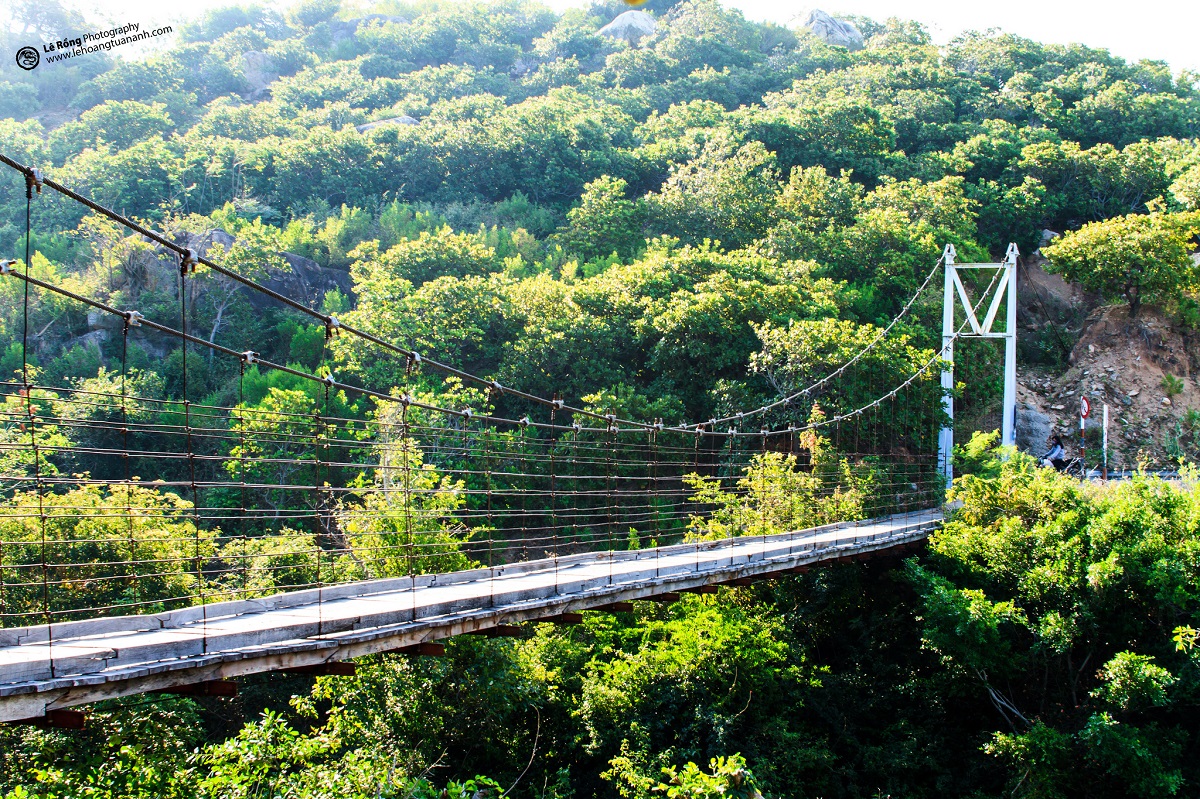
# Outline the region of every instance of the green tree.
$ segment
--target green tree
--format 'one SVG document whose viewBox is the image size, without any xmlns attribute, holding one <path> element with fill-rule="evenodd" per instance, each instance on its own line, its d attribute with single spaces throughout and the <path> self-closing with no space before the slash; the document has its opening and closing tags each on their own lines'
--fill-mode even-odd
<svg viewBox="0 0 1200 799">
<path fill-rule="evenodd" d="M 699 243 L 707 239 L 718 240 L 730 249 L 740 248 L 761 237 L 771 225 L 774 218 L 774 207 L 780 188 L 775 156 L 757 141 L 739 145 L 727 137 L 717 137 L 707 141 L 698 157 L 673 170 L 659 194 L 648 197 L 651 220 L 662 230 L 689 242 Z"/>
<path fill-rule="evenodd" d="M 1128 304 L 1131 318 L 1137 316 L 1143 302 L 1171 305 L 1200 287 L 1200 270 L 1190 256 L 1192 239 L 1200 232 L 1200 215 L 1191 212 L 1178 214 L 1158 213 L 1125 216 L 1088 224 L 1044 249 L 1052 270 L 1109 300 L 1123 298 Z"/>
<path fill-rule="evenodd" d="M 631 258 L 644 244 L 643 228 L 646 212 L 644 199 L 632 200 L 626 198 L 627 183 L 623 180 L 605 175 L 586 185 L 580 203 L 567 213 L 568 227 L 560 234 L 565 246 L 582 257 L 585 261 L 615 253 L 624 258 Z"/>
</svg>

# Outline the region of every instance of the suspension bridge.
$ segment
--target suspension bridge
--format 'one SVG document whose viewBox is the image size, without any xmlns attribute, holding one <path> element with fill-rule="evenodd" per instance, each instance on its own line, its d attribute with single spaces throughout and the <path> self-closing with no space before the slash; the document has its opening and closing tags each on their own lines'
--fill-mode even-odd
<svg viewBox="0 0 1200 799">
<path fill-rule="evenodd" d="M 0 281 L 19 281 L 23 363 L 15 379 L 1 383 L 0 500 L 0 720 L 76 725 L 72 706 L 143 692 L 221 693 L 239 676 L 263 672 L 347 673 L 351 659 L 380 652 L 437 654 L 442 639 L 464 634 L 509 635 L 525 622 L 575 623 L 582 611 L 625 612 L 633 601 L 669 601 L 835 562 L 909 552 L 939 525 L 950 465 L 952 401 L 936 384 L 960 337 L 1005 337 L 1015 354 L 1015 247 L 1001 264 L 955 266 L 950 246 L 894 319 L 867 344 L 821 377 L 764 405 L 700 422 L 635 419 L 542 396 L 452 366 L 285 296 L 0 154 L 0 161 L 23 177 L 26 193 L 24 260 L 0 260 Z M 96 213 L 146 242 L 177 266 L 177 318 L 115 306 L 33 271 L 29 237 L 43 192 Z M 396 386 L 373 386 L 266 359 L 249 348 L 219 344 L 190 331 L 186 296 L 199 268 L 321 324 L 327 337 L 351 336 L 396 370 Z M 40 296 L 111 319 L 119 333 L 119 367 L 104 380 L 45 385 L 29 361 L 29 304 Z M 940 272 L 945 280 L 943 347 L 888 386 L 875 387 L 871 358 Z M 307 406 L 196 403 L 188 372 L 188 351 L 228 360 L 237 367 L 239 401 L 250 373 L 278 372 L 307 386 Z M 129 365 L 130 344 L 149 337 L 181 349 L 178 397 L 147 393 Z M 445 376 L 475 390 L 479 407 L 451 407 L 446 396 L 422 388 L 421 375 Z M 825 413 L 818 403 L 854 379 L 870 389 L 864 401 Z M 991 266 L 991 283 L 971 302 L 957 269 Z M 1005 295 L 1009 311 L 1004 332 L 991 331 Z M 362 398 L 372 411 L 348 414 L 346 397 Z M 955 328 L 952 304 L 961 302 L 966 319 Z M 772 424 L 787 412 L 804 412 L 804 419 Z"/>
</svg>

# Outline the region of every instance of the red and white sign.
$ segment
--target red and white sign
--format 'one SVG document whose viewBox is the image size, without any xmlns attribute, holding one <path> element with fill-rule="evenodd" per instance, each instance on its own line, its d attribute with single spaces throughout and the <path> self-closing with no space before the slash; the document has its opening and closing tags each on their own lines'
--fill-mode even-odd
<svg viewBox="0 0 1200 799">
<path fill-rule="evenodd" d="M 1080 415 L 1081 419 L 1085 419 L 1089 416 L 1091 407 L 1089 401 L 1086 396 L 1081 396 L 1080 403 Z"/>
</svg>

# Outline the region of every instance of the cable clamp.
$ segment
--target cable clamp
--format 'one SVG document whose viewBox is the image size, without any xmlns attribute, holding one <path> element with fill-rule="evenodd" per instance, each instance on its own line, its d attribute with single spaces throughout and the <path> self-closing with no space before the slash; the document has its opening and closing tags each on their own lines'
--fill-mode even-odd
<svg viewBox="0 0 1200 799">
<path fill-rule="evenodd" d="M 570 426 L 576 434 L 582 431 L 583 425 L 577 421 Z"/>
<path fill-rule="evenodd" d="M 241 353 L 240 357 L 244 363 L 249 364 L 257 363 L 259 359 L 259 353 L 250 350 Z"/>
<path fill-rule="evenodd" d="M 135 310 L 122 313 L 129 327 L 139 327 L 145 318 L 141 313 Z"/>
<path fill-rule="evenodd" d="M 195 253 L 189 248 L 184 248 L 180 254 L 180 265 L 181 273 L 185 274 L 190 272 L 194 272 L 197 262 Z"/>
<path fill-rule="evenodd" d="M 531 423 L 531 418 L 527 415 L 521 418 L 517 423 L 523 428 L 528 427 Z"/>
<path fill-rule="evenodd" d="M 493 380 L 488 384 L 493 391 L 497 393 L 504 393 L 504 388 L 497 380 Z"/>
<path fill-rule="evenodd" d="M 467 409 L 463 409 L 460 413 L 463 418 L 468 421 L 472 419 L 474 415 L 474 411 L 468 407 Z"/>
<path fill-rule="evenodd" d="M 326 340 L 333 338 L 340 330 L 340 322 L 336 317 L 331 315 L 326 320 L 326 327 L 325 334 Z"/>
<path fill-rule="evenodd" d="M 18 262 L 10 259 L 11 260 L 0 260 L 0 275 L 7 275 L 12 274 L 13 268 Z"/>
<path fill-rule="evenodd" d="M 33 167 L 26 175 L 27 188 L 32 188 L 40 195 L 43 184 L 43 176 L 39 168 Z"/>
<path fill-rule="evenodd" d="M 656 431 L 661 432 L 664 430 L 664 422 L 660 419 L 655 422 L 653 426 Z"/>
<path fill-rule="evenodd" d="M 564 400 L 560 399 L 556 399 L 552 401 L 552 405 L 555 409 L 562 410 L 565 404 Z"/>
<path fill-rule="evenodd" d="M 399 401 L 401 405 L 406 407 L 410 405 L 413 400 L 412 396 L 408 393 L 404 393 L 400 395 Z"/>
<path fill-rule="evenodd" d="M 323 378 L 322 382 L 324 382 L 327 387 L 334 387 L 338 384 L 335 376 L 331 371 Z"/>
<path fill-rule="evenodd" d="M 761 428 L 760 432 L 763 437 L 767 436 L 769 432 L 768 428 L 764 427 L 762 428 Z"/>
<path fill-rule="evenodd" d="M 735 427 L 730 427 L 727 432 L 729 436 L 730 435 L 736 435 L 737 431 Z"/>
<path fill-rule="evenodd" d="M 418 365 L 422 362 L 422 358 L 419 352 L 413 351 L 410 356 L 410 360 L 411 360 L 413 364 Z"/>
</svg>

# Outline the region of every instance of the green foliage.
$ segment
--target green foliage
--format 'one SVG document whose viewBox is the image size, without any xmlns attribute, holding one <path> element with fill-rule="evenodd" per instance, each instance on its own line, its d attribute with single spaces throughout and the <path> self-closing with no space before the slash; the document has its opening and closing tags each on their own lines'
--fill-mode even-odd
<svg viewBox="0 0 1200 799">
<path fill-rule="evenodd" d="M 1009 453 L 1002 451 L 999 446 L 999 431 L 981 432 L 976 430 L 966 444 L 955 444 L 953 454 L 954 474 L 961 476 L 970 474 L 985 478 L 994 478 L 999 477 L 1003 464 Z"/>
<path fill-rule="evenodd" d="M 718 240 L 731 249 L 743 247 L 764 234 L 772 221 L 774 204 L 779 188 L 775 156 L 757 141 L 740 145 L 722 136 L 708 140 L 697 157 L 675 168 L 658 195 L 649 196 L 649 213 L 660 229 L 685 241 L 700 243 L 707 240 Z"/>
<path fill-rule="evenodd" d="M 6 611 L 32 625 L 45 608 L 40 580 L 31 582 L 27 576 L 36 563 L 52 563 L 46 578 L 56 583 L 56 590 L 50 593 L 50 611 L 65 614 L 79 608 L 129 606 L 132 613 L 190 604 L 199 587 L 195 563 L 212 555 L 216 531 L 198 529 L 190 517 L 191 503 L 172 493 L 156 490 L 150 482 L 146 487 L 85 485 L 59 494 L 40 494 L 37 490 L 20 491 L 6 501 L 2 537 L 6 542 L 0 566 L 6 577 Z M 140 508 L 136 515 L 121 511 L 130 507 Z M 39 521 L 41 511 L 47 515 L 44 524 Z"/>
<path fill-rule="evenodd" d="M 732 490 L 722 490 L 722 481 L 691 474 L 684 480 L 695 492 L 692 500 L 714 509 L 707 514 L 691 518 L 691 532 L 694 537 L 717 540 L 746 535 L 770 535 L 814 527 L 833 522 L 867 518 L 875 503 L 885 476 L 866 464 L 855 464 L 831 451 L 826 442 L 810 435 L 804 443 L 811 459 L 807 469 L 799 469 L 796 456 L 767 453 L 754 458 Z"/>
<path fill-rule="evenodd" d="M 8 81 L 0 81 L 0 118 L 8 118 L 16 120 L 24 120 L 34 115 L 41 107 L 37 90 L 34 86 L 24 83 L 14 84 Z"/>
<path fill-rule="evenodd" d="M 836 428 L 836 447 L 857 452 L 884 452 L 904 446 L 914 451 L 927 451 L 934 421 L 941 421 L 941 388 L 935 382 L 935 352 L 916 346 L 913 338 L 893 331 L 847 369 L 844 378 L 827 381 L 767 417 L 769 425 L 804 425 L 816 410 L 828 417 L 850 413 L 876 400 L 879 386 L 896 386 L 913 379 L 905 393 L 909 402 L 884 414 L 871 413 L 853 421 L 853 433 Z M 768 384 L 772 400 L 814 385 L 829 373 L 828 364 L 845 364 L 879 337 L 879 331 L 873 325 L 858 325 L 851 321 L 828 318 L 816 320 L 789 320 L 786 326 L 767 323 L 755 330 L 763 346 L 750 357 L 750 373 Z"/>
<path fill-rule="evenodd" d="M 338 525 L 350 548 L 350 555 L 361 572 L 361 578 L 371 579 L 409 574 L 447 572 L 471 568 L 474 564 L 463 552 L 463 544 L 474 534 L 486 535 L 489 531 L 484 527 L 469 529 L 454 520 L 454 512 L 465 506 L 464 481 L 440 474 L 431 466 L 423 463 L 423 454 L 414 439 L 403 437 L 399 441 L 385 440 L 379 444 L 379 466 L 374 487 L 359 492 L 337 509 Z"/>
<path fill-rule="evenodd" d="M 1044 249 L 1053 270 L 1108 299 L 1122 298 L 1128 303 L 1131 317 L 1136 316 L 1143 301 L 1170 305 L 1197 288 L 1200 275 L 1190 255 L 1190 242 L 1200 229 L 1200 218 L 1194 213 L 1169 214 L 1153 213 L 1147 215 L 1132 215 L 1089 224 Z"/>
<path fill-rule="evenodd" d="M 997 731 L 985 750 L 1013 768 L 1010 785 L 1025 784 L 1032 795 L 1162 796 L 1180 793 L 1183 781 L 1181 700 L 1176 669 L 1188 667 L 1167 632 L 1177 616 L 1192 619 L 1200 608 L 1189 582 L 1197 544 L 1189 523 L 1195 502 L 1195 490 L 1140 476 L 1107 489 L 1086 487 L 1013 453 L 994 477 L 966 476 L 957 481 L 950 497 L 965 504 L 932 540 L 933 563 L 913 570 L 922 597 L 924 640 L 963 686 L 975 684 L 1014 731 Z"/>
<path fill-rule="evenodd" d="M 561 236 L 565 246 L 587 261 L 613 253 L 625 258 L 631 257 L 642 247 L 644 242 L 642 230 L 645 214 L 644 201 L 633 201 L 625 198 L 627 185 L 624 180 L 604 176 L 586 185 L 579 205 L 567 213 L 569 225 Z"/>
<path fill-rule="evenodd" d="M 663 767 L 662 774 L 664 781 L 648 790 L 644 789 L 652 784 L 651 780 L 640 779 L 636 776 L 619 771 L 623 764 L 619 758 L 613 772 L 628 782 L 620 788 L 623 797 L 650 797 L 661 794 L 671 799 L 719 799 L 723 797 L 735 797 L 739 799 L 756 799 L 762 796 L 758 789 L 752 773 L 746 767 L 746 760 L 736 753 L 728 758 L 720 757 L 713 758 L 708 765 L 711 773 L 707 773 L 694 763 L 689 762 L 681 770 L 673 766 Z"/>
<path fill-rule="evenodd" d="M 1165 706 L 1168 702 L 1167 689 L 1176 681 L 1171 672 L 1155 664 L 1153 657 L 1139 655 L 1129 652 L 1119 652 L 1100 670 L 1099 677 L 1103 682 L 1093 693 L 1095 697 L 1121 711 L 1126 711 Z"/>
<path fill-rule="evenodd" d="M 194 799 L 196 774 L 188 765 L 188 756 L 205 741 L 201 710 L 191 699 L 167 696 L 154 697 L 103 702 L 90 707 L 89 729 L 82 733 L 40 729 L 28 726 L 6 725 L 0 732 L 0 787 L 7 799 L 25 799 L 33 796 L 54 799 L 85 796 L 107 799 Z M 30 774 L 29 782 L 13 780 L 20 774 Z"/>
<path fill-rule="evenodd" d="M 707 774 L 694 763 L 689 763 L 680 771 L 669 767 L 664 770 L 665 782 L 656 787 L 657 791 L 663 793 L 670 799 L 682 799 L 689 796 L 698 799 L 717 799 L 721 797 L 732 797 L 736 799 L 755 799 L 761 796 L 757 789 L 752 773 L 746 767 L 744 758 L 735 754 L 727 759 L 723 757 L 713 758 L 709 764 L 712 774 Z"/>
</svg>

